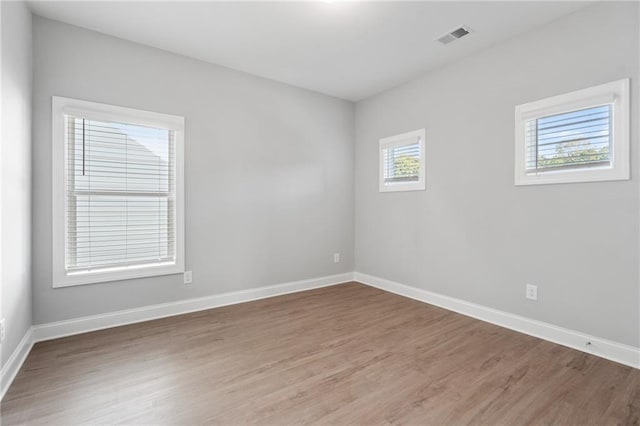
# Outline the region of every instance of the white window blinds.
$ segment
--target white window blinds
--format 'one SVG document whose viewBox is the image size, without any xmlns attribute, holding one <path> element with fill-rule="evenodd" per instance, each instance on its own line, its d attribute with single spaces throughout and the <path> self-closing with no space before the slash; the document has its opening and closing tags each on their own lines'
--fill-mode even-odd
<svg viewBox="0 0 640 426">
<path fill-rule="evenodd" d="M 65 266 L 68 273 L 144 265 L 171 263 L 176 262 L 176 176 L 175 171 L 176 149 L 175 134 L 173 130 L 91 119 L 75 114 L 65 114 L 66 163 L 65 168 L 66 191 L 65 238 Z"/>
<path fill-rule="evenodd" d="M 514 169 L 514 184 L 519 185 L 531 185 L 626 180 L 630 177 L 629 157 L 630 145 L 630 79 L 623 79 L 522 104 L 515 106 Z"/>
<path fill-rule="evenodd" d="M 420 144 L 418 138 L 407 140 L 405 145 L 390 147 L 383 149 L 383 162 L 384 180 L 385 184 L 389 184 L 405 182 L 418 182 L 420 173 Z"/>
<path fill-rule="evenodd" d="M 426 165 L 425 152 L 425 128 L 383 138 L 379 142 L 380 146 L 379 157 L 379 188 L 381 192 L 404 191 L 425 190 L 425 169 Z"/>
<path fill-rule="evenodd" d="M 527 153 L 526 166 L 527 172 L 540 172 L 564 169 L 581 168 L 611 165 L 611 139 L 612 105 L 608 104 L 527 120 L 525 127 L 525 140 Z"/>
</svg>

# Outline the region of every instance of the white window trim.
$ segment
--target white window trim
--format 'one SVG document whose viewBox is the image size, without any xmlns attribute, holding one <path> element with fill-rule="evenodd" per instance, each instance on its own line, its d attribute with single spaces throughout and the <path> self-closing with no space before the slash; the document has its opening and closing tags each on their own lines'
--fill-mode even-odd
<svg viewBox="0 0 640 426">
<path fill-rule="evenodd" d="M 140 110 L 62 97 L 52 96 L 52 271 L 52 286 L 55 288 L 154 276 L 183 273 L 185 264 L 184 259 L 184 118 L 177 116 Z M 98 120 L 127 122 L 131 124 L 160 127 L 174 131 L 176 147 L 175 184 L 176 224 L 176 262 L 157 265 L 142 265 L 68 274 L 65 268 L 65 227 L 66 209 L 65 176 L 66 146 L 64 120 L 64 115 L 75 112 L 86 118 Z"/>
<path fill-rule="evenodd" d="M 426 147 L 425 138 L 426 132 L 424 128 L 401 134 L 383 138 L 379 140 L 379 192 L 414 191 L 426 189 L 426 154 L 425 147 Z M 419 164 L 419 173 L 417 182 L 403 182 L 390 185 L 385 184 L 384 177 L 384 158 L 383 151 L 386 149 L 406 145 L 406 141 L 411 138 L 419 138 L 420 153 Z"/>
<path fill-rule="evenodd" d="M 629 168 L 630 116 L 629 78 L 616 81 L 516 106 L 515 111 L 515 186 L 526 185 L 628 180 L 630 176 Z M 532 173 L 526 171 L 526 151 L 525 128 L 526 121 L 532 118 L 562 113 L 595 106 L 608 103 L 613 104 L 612 141 L 612 162 L 611 166 L 569 169 Z"/>
</svg>

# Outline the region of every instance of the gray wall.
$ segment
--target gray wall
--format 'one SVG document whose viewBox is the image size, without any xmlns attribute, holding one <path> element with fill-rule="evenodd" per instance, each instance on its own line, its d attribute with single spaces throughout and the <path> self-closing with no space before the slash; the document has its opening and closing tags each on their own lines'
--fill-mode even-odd
<svg viewBox="0 0 640 426">
<path fill-rule="evenodd" d="M 45 19 L 34 17 L 33 300 L 35 324 L 354 270 L 354 216 L 356 270 L 636 346 L 640 345 L 638 270 L 640 251 L 638 163 L 638 3 L 604 3 L 596 4 L 539 29 L 500 44 L 356 105 L 354 158 L 353 104 Z M 186 116 L 186 233 L 187 268 L 194 271 L 194 285 L 184 286 L 179 275 L 57 289 L 51 289 L 51 165 L 50 96 L 60 95 Z M 632 181 L 514 187 L 513 180 L 514 105 L 626 77 L 632 77 Z M 427 129 L 427 192 L 380 193 L 377 188 L 378 138 L 422 127 Z M 539 285 L 539 302 L 526 301 L 523 290 L 526 282 Z M 342 252 L 343 262 L 333 264 L 332 252 Z M 355 217 L 353 169 L 355 160 Z"/>
<path fill-rule="evenodd" d="M 365 273 L 514 313 L 634 346 L 639 346 L 639 215 L 638 132 L 639 40 L 638 3 L 597 3 L 550 24 L 432 72 L 399 87 L 356 104 L 356 271 Z M 513 172 L 514 106 L 522 103 L 627 77 L 632 78 L 632 181 L 515 187 Z M 423 192 L 378 193 L 378 142 L 379 138 L 425 127 L 427 138 L 427 190 Z M 538 302 L 525 300 L 525 283 L 538 284 Z"/>
<path fill-rule="evenodd" d="M 353 169 L 354 107 L 351 103 L 42 18 L 34 17 L 34 148 L 33 293 L 34 324 L 38 324 L 124 309 L 345 272 L 353 270 Z M 184 286 L 180 275 L 175 275 L 55 289 L 51 287 L 51 95 L 58 95 L 184 116 L 186 120 L 185 148 L 186 184 L 186 265 L 193 273 L 193 285 Z M 333 264 L 333 252 L 341 252 L 342 263 Z"/>
<path fill-rule="evenodd" d="M 1 10 L 1 65 L 1 103 L 1 125 L 2 129 L 0 153 L 1 163 L 1 184 L 0 193 L 2 209 L 0 213 L 1 254 L 0 261 L 1 280 L 0 297 L 1 302 L 0 313 L 6 320 L 6 339 L 2 344 L 0 359 L 3 366 L 31 325 L 31 176 L 31 114 L 32 80 L 31 67 L 32 57 L 31 14 L 23 2 L 2 2 L 0 6 Z"/>
</svg>

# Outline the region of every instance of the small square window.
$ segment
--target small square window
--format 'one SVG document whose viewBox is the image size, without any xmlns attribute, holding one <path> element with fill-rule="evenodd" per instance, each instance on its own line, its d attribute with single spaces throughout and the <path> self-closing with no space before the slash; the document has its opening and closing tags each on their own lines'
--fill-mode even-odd
<svg viewBox="0 0 640 426">
<path fill-rule="evenodd" d="M 629 179 L 629 80 L 626 79 L 522 105 L 516 106 L 515 165 L 515 184 L 520 185 L 581 182 Z"/>
<path fill-rule="evenodd" d="M 380 179 L 379 186 L 380 192 L 421 190 L 425 190 L 425 129 L 421 129 L 415 131 L 380 139 Z"/>
</svg>

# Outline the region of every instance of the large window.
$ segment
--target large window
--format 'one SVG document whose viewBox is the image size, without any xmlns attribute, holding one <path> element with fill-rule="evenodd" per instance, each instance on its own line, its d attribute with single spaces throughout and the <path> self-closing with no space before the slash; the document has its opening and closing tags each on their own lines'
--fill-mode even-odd
<svg viewBox="0 0 640 426">
<path fill-rule="evenodd" d="M 516 185 L 581 182 L 629 179 L 629 80 L 626 79 L 522 105 L 516 106 L 515 165 L 515 179 Z"/>
<path fill-rule="evenodd" d="M 380 153 L 379 190 L 382 192 L 399 191 L 425 190 L 425 129 L 421 129 L 415 131 L 380 139 Z"/>
<path fill-rule="evenodd" d="M 54 145 L 53 206 L 54 212 L 53 271 L 54 287 L 75 285 L 131 278 L 183 272 L 183 190 L 182 147 L 184 120 L 180 117 L 57 97 L 53 97 L 53 137 Z"/>
</svg>

